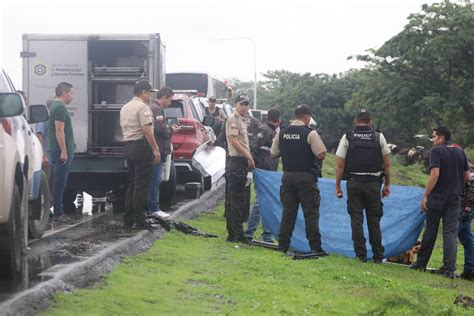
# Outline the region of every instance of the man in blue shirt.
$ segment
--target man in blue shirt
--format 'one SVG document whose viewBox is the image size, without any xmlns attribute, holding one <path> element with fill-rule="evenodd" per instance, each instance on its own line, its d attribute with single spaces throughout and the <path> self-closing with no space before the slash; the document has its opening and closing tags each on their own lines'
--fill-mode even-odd
<svg viewBox="0 0 474 316">
<path fill-rule="evenodd" d="M 455 278 L 456 261 L 457 251 L 457 243 L 459 220 L 461 212 L 461 200 L 464 194 L 465 183 L 469 180 L 469 169 L 466 155 L 463 150 L 455 146 L 450 143 L 451 135 L 450 130 L 446 127 L 441 126 L 434 129 L 432 134 L 433 146 L 430 153 L 430 174 L 426 188 L 423 196 L 421 205 L 422 211 L 426 212 L 426 227 L 422 239 L 421 247 L 416 262 L 411 268 L 421 270 L 425 270 L 433 250 L 437 237 L 438 229 L 441 217 L 443 221 L 443 266 L 435 272 L 450 278 Z"/>
</svg>

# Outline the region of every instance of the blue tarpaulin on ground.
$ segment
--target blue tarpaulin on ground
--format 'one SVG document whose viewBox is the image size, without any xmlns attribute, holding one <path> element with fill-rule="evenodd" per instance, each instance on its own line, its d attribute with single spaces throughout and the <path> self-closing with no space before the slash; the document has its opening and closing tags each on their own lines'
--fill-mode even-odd
<svg viewBox="0 0 474 316">
<path fill-rule="evenodd" d="M 422 230 L 425 215 L 420 212 L 420 206 L 423 189 L 415 187 L 392 185 L 391 190 L 391 196 L 383 199 L 384 207 L 384 214 L 381 221 L 382 237 L 385 250 L 385 257 L 397 255 L 409 249 L 414 246 Z M 329 253 L 334 253 L 355 258 L 351 236 L 350 216 L 347 212 L 346 199 L 347 194 L 344 180 L 342 184 L 344 195 L 344 199 L 338 199 L 335 195 L 335 180 L 320 178 L 318 184 L 321 195 L 320 216 L 319 224 L 323 248 Z M 279 193 L 281 182 L 282 173 L 255 169 L 254 174 L 254 182 L 260 204 L 260 211 L 264 221 L 273 235 L 278 236 L 283 206 L 280 201 Z M 311 250 L 306 239 L 303 213 L 300 207 L 290 246 L 293 250 L 306 252 Z M 368 257 L 372 258 L 372 253 L 368 238 L 367 226 L 364 219 L 364 227 L 367 244 Z"/>
</svg>

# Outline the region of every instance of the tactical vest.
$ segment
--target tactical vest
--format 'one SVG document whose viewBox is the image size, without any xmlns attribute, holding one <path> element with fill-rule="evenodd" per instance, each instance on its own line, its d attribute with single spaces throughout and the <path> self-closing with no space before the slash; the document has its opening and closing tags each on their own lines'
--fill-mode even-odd
<svg viewBox="0 0 474 316">
<path fill-rule="evenodd" d="M 383 160 L 380 143 L 380 133 L 367 126 L 357 126 L 355 129 L 346 133 L 346 138 L 349 144 L 345 164 L 345 173 L 374 173 L 383 171 Z"/>
<path fill-rule="evenodd" d="M 283 170 L 286 171 L 306 171 L 316 173 L 315 166 L 315 157 L 307 140 L 309 134 L 312 130 L 306 126 L 300 125 L 289 125 L 281 130 L 279 136 L 279 146 L 282 160 Z"/>
</svg>

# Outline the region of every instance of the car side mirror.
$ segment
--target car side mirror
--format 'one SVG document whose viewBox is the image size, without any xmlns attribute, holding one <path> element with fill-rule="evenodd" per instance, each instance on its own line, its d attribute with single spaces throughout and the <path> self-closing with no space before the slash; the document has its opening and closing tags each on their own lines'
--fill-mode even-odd
<svg viewBox="0 0 474 316">
<path fill-rule="evenodd" d="M 49 112 L 46 106 L 44 105 L 31 105 L 29 108 L 30 114 L 30 118 L 29 123 L 35 123 L 47 121 L 49 118 Z"/>
<path fill-rule="evenodd" d="M 214 125 L 216 121 L 216 117 L 208 115 L 207 115 L 205 116 L 204 116 L 202 124 L 205 126 L 212 126 Z"/>
<path fill-rule="evenodd" d="M 0 117 L 10 117 L 20 115 L 23 113 L 24 107 L 23 109 L 23 104 L 22 97 L 17 93 L 0 93 Z"/>
</svg>

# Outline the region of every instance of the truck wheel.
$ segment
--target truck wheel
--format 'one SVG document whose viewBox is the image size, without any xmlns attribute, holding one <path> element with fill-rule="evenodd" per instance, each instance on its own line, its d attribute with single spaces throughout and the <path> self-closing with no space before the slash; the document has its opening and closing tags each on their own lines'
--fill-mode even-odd
<svg viewBox="0 0 474 316">
<path fill-rule="evenodd" d="M 159 195 L 160 203 L 161 204 L 169 206 L 173 203 L 176 191 L 177 182 L 176 169 L 174 165 L 174 162 L 172 160 L 170 167 L 170 176 L 168 181 L 160 183 Z"/>
<path fill-rule="evenodd" d="M 43 235 L 47 228 L 49 223 L 50 213 L 50 200 L 51 200 L 49 187 L 47 178 L 46 173 L 42 170 L 41 175 L 40 190 L 38 198 L 35 200 L 30 202 L 28 206 L 32 208 L 32 214 L 38 214 L 37 219 L 29 219 L 28 224 L 29 238 L 39 238 Z"/>
<path fill-rule="evenodd" d="M 3 279 L 16 279 L 21 276 L 22 261 L 25 249 L 25 241 L 24 226 L 22 222 L 22 204 L 20 192 L 18 185 L 14 185 L 13 197 L 10 209 L 10 214 L 8 222 L 0 225 L 0 277 Z"/>
</svg>

